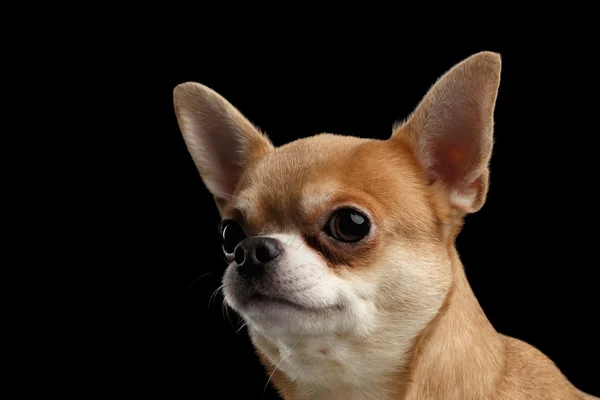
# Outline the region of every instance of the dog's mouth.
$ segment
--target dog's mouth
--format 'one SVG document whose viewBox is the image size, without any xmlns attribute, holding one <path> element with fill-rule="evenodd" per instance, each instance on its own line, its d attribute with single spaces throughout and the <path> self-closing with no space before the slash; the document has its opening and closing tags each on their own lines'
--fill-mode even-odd
<svg viewBox="0 0 600 400">
<path fill-rule="evenodd" d="M 329 310 L 341 310 L 343 307 L 339 303 L 331 306 L 319 307 L 304 305 L 289 298 L 288 297 L 276 296 L 259 292 L 254 292 L 249 297 L 248 304 L 257 305 L 262 307 L 273 308 L 294 309 L 299 311 L 310 312 Z"/>
<path fill-rule="evenodd" d="M 266 305 L 278 305 L 295 308 L 302 311 L 312 310 L 310 308 L 288 299 L 280 296 L 275 296 L 256 292 L 251 295 L 249 299 L 249 303 L 252 303 Z"/>
</svg>

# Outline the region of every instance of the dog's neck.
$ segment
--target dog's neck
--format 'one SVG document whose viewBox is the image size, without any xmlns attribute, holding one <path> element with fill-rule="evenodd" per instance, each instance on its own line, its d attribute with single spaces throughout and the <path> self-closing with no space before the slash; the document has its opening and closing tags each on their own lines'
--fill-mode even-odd
<svg viewBox="0 0 600 400">
<path fill-rule="evenodd" d="M 491 325 L 475 296 L 467 280 L 464 269 L 454 248 L 452 248 L 454 285 L 443 308 L 438 315 L 419 336 L 416 342 L 410 366 L 408 379 L 403 382 L 407 399 L 420 398 L 450 398 L 455 399 L 492 398 L 491 394 L 496 390 L 505 370 L 504 340 Z"/>
<path fill-rule="evenodd" d="M 250 330 L 250 333 L 263 363 L 266 367 L 271 380 L 287 400 L 316 399 L 392 399 L 431 398 L 470 398 L 475 390 L 482 399 L 495 388 L 504 368 L 503 341 L 489 322 L 470 287 L 456 251 L 452 248 L 453 285 L 441 310 L 422 332 L 399 341 L 386 342 L 385 338 L 357 342 L 345 337 L 296 340 L 292 342 L 270 340 Z M 340 363 L 339 350 L 336 357 L 327 356 L 332 344 L 337 348 L 343 348 L 345 363 Z M 277 368 L 273 368 L 273 360 L 280 360 Z"/>
</svg>

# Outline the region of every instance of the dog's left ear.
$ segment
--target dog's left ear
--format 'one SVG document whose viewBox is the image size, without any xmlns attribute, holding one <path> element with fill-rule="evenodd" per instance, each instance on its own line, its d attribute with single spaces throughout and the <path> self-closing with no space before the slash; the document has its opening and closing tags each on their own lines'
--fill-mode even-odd
<svg viewBox="0 0 600 400">
<path fill-rule="evenodd" d="M 221 212 L 233 196 L 242 174 L 252 164 L 274 149 L 268 137 L 256 127 L 235 107 L 221 95 L 207 86 L 193 82 L 179 84 L 174 90 L 174 105 L 178 123 L 190 153 L 206 186 L 213 195 L 218 208 Z"/>
<path fill-rule="evenodd" d="M 391 140 L 406 140 L 412 148 L 423 169 L 430 184 L 443 185 L 451 205 L 465 213 L 477 212 L 483 205 L 487 196 L 489 171 L 488 166 L 491 156 L 493 141 L 494 111 L 500 82 L 501 64 L 500 55 L 490 52 L 481 52 L 470 57 L 455 66 L 439 79 L 432 87 L 413 113 L 404 124 L 393 131 Z"/>
</svg>

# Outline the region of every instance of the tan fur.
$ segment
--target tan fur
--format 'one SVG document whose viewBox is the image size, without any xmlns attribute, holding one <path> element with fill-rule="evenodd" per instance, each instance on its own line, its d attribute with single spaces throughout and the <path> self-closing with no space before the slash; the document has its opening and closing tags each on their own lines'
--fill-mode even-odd
<svg viewBox="0 0 600 400">
<path fill-rule="evenodd" d="M 492 400 L 591 399 L 572 385 L 550 359 L 528 344 L 499 334 L 491 325 L 470 288 L 454 244 L 466 214 L 478 211 L 484 204 L 488 188 L 490 159 L 493 141 L 493 114 L 500 81 L 501 64 L 499 55 L 483 51 L 450 69 L 431 89 L 408 120 L 396 125 L 389 140 L 360 139 L 324 133 L 276 148 L 234 108 L 212 90 L 196 83 L 186 83 L 175 90 L 175 104 L 181 128 L 204 182 L 216 198 L 222 217 L 240 220 L 247 236 L 292 234 L 301 243 L 296 250 L 326 266 L 329 276 L 357 289 L 357 302 L 366 307 L 354 310 L 359 325 L 308 335 L 287 333 L 274 337 L 249 318 L 249 333 L 268 375 L 285 400 L 324 399 L 429 399 Z M 355 205 L 373 220 L 373 231 L 365 240 L 351 245 L 340 245 L 323 234 L 322 229 L 330 211 L 341 205 Z M 342 311 L 332 307 L 315 316 L 317 320 Z M 219 137 L 229 146 L 219 146 Z"/>
</svg>

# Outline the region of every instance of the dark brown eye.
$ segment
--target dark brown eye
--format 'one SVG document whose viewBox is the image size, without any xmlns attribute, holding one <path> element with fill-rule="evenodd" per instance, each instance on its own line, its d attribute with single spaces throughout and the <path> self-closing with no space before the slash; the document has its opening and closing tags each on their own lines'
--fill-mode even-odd
<svg viewBox="0 0 600 400">
<path fill-rule="evenodd" d="M 233 256 L 234 251 L 236 247 L 240 242 L 246 238 L 245 233 L 237 222 L 233 220 L 224 220 L 220 225 L 220 229 L 222 244 L 222 250 L 226 256 Z"/>
<path fill-rule="evenodd" d="M 325 232 L 337 240 L 348 243 L 360 241 L 369 234 L 370 228 L 370 221 L 365 215 L 358 211 L 350 208 L 342 208 L 333 213 L 325 227 Z"/>
</svg>

